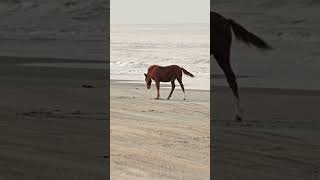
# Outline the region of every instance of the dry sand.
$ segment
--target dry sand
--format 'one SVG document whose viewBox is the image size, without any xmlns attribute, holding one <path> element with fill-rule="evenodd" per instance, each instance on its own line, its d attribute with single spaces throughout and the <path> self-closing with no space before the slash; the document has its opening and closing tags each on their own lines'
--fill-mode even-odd
<svg viewBox="0 0 320 180">
<path fill-rule="evenodd" d="M 186 101 L 183 100 L 183 94 L 178 85 L 170 100 L 165 99 L 169 93 L 169 89 L 164 88 L 164 82 L 161 87 L 160 93 L 163 100 L 155 100 L 156 91 L 154 83 L 149 91 L 145 84 L 125 83 L 121 83 L 121 81 L 111 81 L 111 142 L 110 146 L 111 150 L 111 179 L 115 180 L 122 179 L 209 179 L 209 144 L 210 140 L 209 135 L 209 98 L 209 91 L 191 90 L 186 89 Z"/>
<path fill-rule="evenodd" d="M 107 159 L 104 157 L 107 153 L 107 118 L 106 109 L 107 105 L 106 98 L 107 90 L 104 70 L 64 68 L 22 66 L 19 64 L 40 62 L 47 63 L 58 62 L 69 63 L 78 63 L 81 61 L 75 60 L 71 60 L 40 58 L 28 58 L 0 57 L 0 87 L 1 91 L 0 112 L 0 179 L 6 179 L 10 180 L 17 179 L 75 179 L 79 180 L 84 179 L 105 179 L 107 175 L 108 163 Z M 92 85 L 94 88 L 83 88 L 82 85 Z M 99 62 L 104 65 L 104 62 Z"/>
</svg>

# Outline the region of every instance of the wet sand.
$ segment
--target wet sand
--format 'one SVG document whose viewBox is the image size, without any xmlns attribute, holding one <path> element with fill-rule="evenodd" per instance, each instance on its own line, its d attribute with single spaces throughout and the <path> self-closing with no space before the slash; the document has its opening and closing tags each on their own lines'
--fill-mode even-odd
<svg viewBox="0 0 320 180">
<path fill-rule="evenodd" d="M 234 111 L 233 97 L 229 89 L 225 87 L 215 87 L 213 94 L 213 106 L 211 111 L 213 118 L 211 126 L 212 150 L 213 156 L 211 156 L 214 164 L 213 173 L 213 178 L 220 179 L 255 179 L 259 176 L 259 179 L 299 179 L 314 180 L 320 178 L 320 141 L 315 137 L 320 137 L 320 126 L 318 110 L 320 99 L 320 91 L 293 90 L 287 89 L 241 88 L 242 105 L 245 111 L 244 122 L 237 122 L 233 121 Z"/>
<path fill-rule="evenodd" d="M 60 62 L 63 63 L 76 63 L 81 61 L 64 59 L 0 57 L 0 86 L 1 91 L 0 114 L 0 130 L 1 134 L 0 141 L 1 146 L 0 151 L 0 179 L 104 179 L 107 175 L 108 161 L 104 156 L 108 154 L 107 150 L 107 118 L 106 109 L 107 105 L 106 98 L 107 90 L 104 70 L 65 68 L 22 66 L 20 64 L 41 62 L 46 63 Z"/>
</svg>

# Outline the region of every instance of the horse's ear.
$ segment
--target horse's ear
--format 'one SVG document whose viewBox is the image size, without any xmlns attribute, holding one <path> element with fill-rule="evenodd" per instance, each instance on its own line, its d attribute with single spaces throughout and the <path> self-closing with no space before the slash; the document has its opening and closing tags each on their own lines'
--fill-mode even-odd
<svg viewBox="0 0 320 180">
<path fill-rule="evenodd" d="M 144 73 L 145 77 L 147 77 L 147 74 Z"/>
</svg>

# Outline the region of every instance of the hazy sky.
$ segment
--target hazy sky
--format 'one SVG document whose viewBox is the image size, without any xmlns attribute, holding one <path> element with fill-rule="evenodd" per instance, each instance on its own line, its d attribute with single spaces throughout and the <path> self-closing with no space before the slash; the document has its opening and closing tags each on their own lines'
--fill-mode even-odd
<svg viewBox="0 0 320 180">
<path fill-rule="evenodd" d="M 184 23 L 205 23 L 209 22 L 210 0 L 111 0 L 110 12 L 111 14 L 111 24 L 161 24 Z"/>
</svg>

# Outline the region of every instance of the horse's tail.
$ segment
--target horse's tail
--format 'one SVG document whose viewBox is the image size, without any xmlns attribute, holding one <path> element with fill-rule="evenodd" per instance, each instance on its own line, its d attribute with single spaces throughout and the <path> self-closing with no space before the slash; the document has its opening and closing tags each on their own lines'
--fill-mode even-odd
<svg viewBox="0 0 320 180">
<path fill-rule="evenodd" d="M 273 48 L 266 42 L 265 41 L 254 34 L 250 32 L 243 27 L 239 24 L 233 20 L 232 19 L 228 19 L 229 24 L 230 24 L 235 35 L 237 39 L 245 43 L 250 46 L 251 44 L 260 49 L 265 50 L 269 50 Z"/>
<path fill-rule="evenodd" d="M 186 74 L 186 75 L 191 77 L 195 77 L 195 76 L 183 68 L 180 69 L 184 72 L 182 73 Z"/>
</svg>

